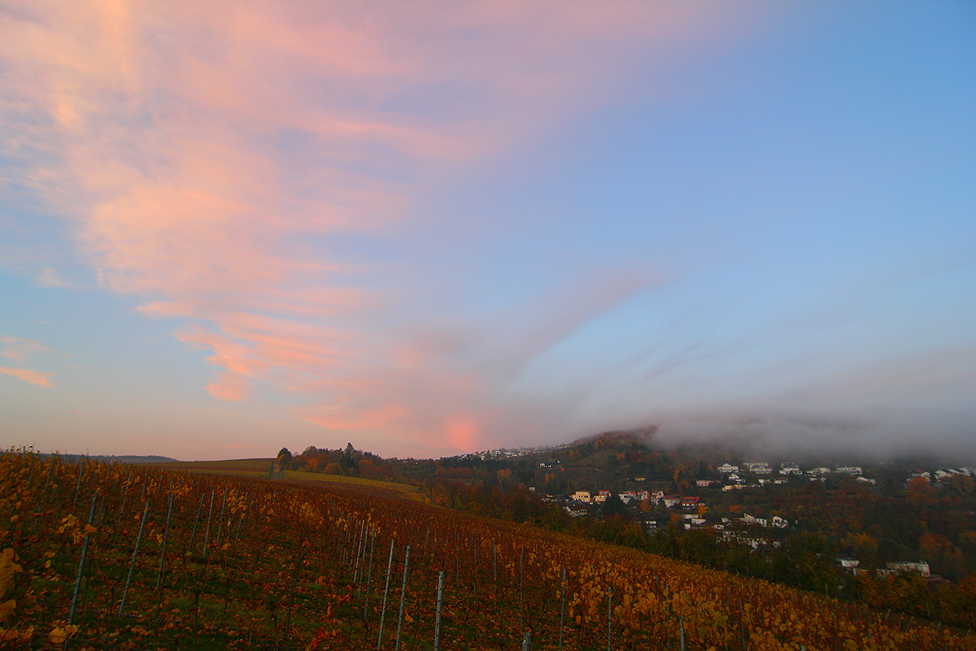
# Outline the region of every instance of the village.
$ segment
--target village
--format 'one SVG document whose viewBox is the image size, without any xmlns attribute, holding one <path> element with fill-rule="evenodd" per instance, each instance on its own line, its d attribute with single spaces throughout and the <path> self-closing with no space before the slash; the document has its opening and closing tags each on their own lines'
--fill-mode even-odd
<svg viewBox="0 0 976 651">
<path fill-rule="evenodd" d="M 805 469 L 794 463 L 782 463 L 775 467 L 767 462 L 758 461 L 734 465 L 726 463 L 716 468 L 717 477 L 695 480 L 696 495 L 671 495 L 662 490 L 630 489 L 615 493 L 606 489 L 578 490 L 566 495 L 542 495 L 543 501 L 559 504 L 571 518 L 598 517 L 607 503 L 616 499 L 623 507 L 637 507 L 635 516 L 648 536 L 675 525 L 685 531 L 697 530 L 714 534 L 718 541 L 748 546 L 754 550 L 780 547 L 775 532 L 786 530 L 796 523 L 778 515 L 756 516 L 745 511 L 735 514 L 707 517 L 709 506 L 707 498 L 712 491 L 717 498 L 721 493 L 784 485 L 792 482 L 825 482 L 829 479 L 850 480 L 867 487 L 874 487 L 878 480 L 865 474 L 861 466 L 818 466 Z M 908 480 L 939 487 L 955 477 L 976 477 L 976 469 L 968 467 L 912 472 Z M 873 569 L 877 576 L 890 576 L 903 573 L 917 574 L 927 579 L 933 579 L 929 564 L 923 560 L 890 562 L 885 567 Z M 841 557 L 834 560 L 841 571 L 854 575 L 865 572 L 856 558 Z M 644 479 L 638 476 L 633 483 L 643 483 Z"/>
</svg>

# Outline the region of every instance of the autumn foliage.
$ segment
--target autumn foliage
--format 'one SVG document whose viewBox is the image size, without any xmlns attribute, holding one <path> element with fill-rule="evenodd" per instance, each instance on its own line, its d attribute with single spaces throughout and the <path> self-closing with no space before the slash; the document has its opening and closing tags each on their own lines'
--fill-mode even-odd
<svg viewBox="0 0 976 651">
<path fill-rule="evenodd" d="M 278 646 L 309 649 L 392 648 L 399 633 L 402 649 L 431 649 L 438 574 L 446 574 L 441 648 L 513 649 L 519 647 L 525 631 L 532 631 L 532 649 L 668 648 L 713 649 L 976 649 L 976 638 L 966 632 L 695 566 L 633 550 L 510 522 L 501 522 L 371 493 L 362 489 L 199 475 L 86 460 L 75 462 L 11 450 L 0 461 L 0 636 L 14 648 L 40 647 L 101 648 L 103 644 L 133 648 L 268 648 Z M 895 586 L 910 599 L 912 586 Z M 382 641 L 379 630 L 380 616 L 386 616 Z M 407 546 L 410 566 L 403 581 Z"/>
</svg>

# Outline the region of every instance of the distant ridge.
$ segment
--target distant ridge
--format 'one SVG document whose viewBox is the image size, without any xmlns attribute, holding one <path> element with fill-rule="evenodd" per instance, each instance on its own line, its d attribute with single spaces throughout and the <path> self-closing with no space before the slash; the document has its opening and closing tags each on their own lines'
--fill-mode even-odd
<svg viewBox="0 0 976 651">
<path fill-rule="evenodd" d="M 141 456 L 135 455 L 124 455 L 120 456 L 110 455 L 59 454 L 47 453 L 38 453 L 38 456 L 45 457 L 56 456 L 60 458 L 72 461 L 77 461 L 83 459 L 92 459 L 110 463 L 117 462 L 127 464 L 147 464 L 177 462 L 179 460 L 168 457 L 156 455 Z"/>
</svg>

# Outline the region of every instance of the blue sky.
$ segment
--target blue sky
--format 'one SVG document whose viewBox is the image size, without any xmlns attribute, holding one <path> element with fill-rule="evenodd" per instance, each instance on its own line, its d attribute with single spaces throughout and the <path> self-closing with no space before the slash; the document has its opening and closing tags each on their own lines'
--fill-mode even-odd
<svg viewBox="0 0 976 651">
<path fill-rule="evenodd" d="M 974 454 L 976 414 L 976 11 L 967 3 L 566 4 L 556 16 L 542 3 L 453 3 L 407 13 L 393 5 L 310 7 L 297 3 L 197 6 L 110 3 L 0 9 L 0 309 L 0 443 L 96 454 L 156 454 L 197 459 L 271 455 L 279 448 L 354 446 L 390 456 L 431 456 L 513 445 L 554 443 L 613 428 L 659 425 L 661 438 L 743 436 L 773 448 L 891 451 L 918 448 Z"/>
</svg>

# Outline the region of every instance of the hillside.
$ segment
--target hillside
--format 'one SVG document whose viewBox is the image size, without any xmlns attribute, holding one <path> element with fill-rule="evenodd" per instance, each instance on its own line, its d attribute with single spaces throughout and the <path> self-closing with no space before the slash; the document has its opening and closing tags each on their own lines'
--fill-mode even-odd
<svg viewBox="0 0 976 651">
<path fill-rule="evenodd" d="M 259 480 L 94 462 L 77 464 L 8 452 L 1 461 L 0 526 L 6 551 L 0 554 L 0 576 L 5 577 L 4 639 L 15 649 L 47 643 L 71 649 L 130 648 L 252 649 L 263 648 L 345 649 L 363 647 L 414 649 L 510 649 L 525 644 L 534 649 L 663 648 L 835 649 L 856 648 L 976 650 L 976 638 L 961 631 L 683 563 L 528 526 L 465 515 L 417 502 L 380 496 L 333 484 Z"/>
<path fill-rule="evenodd" d="M 936 465 L 933 459 L 913 458 L 882 462 L 806 457 L 797 462 L 745 455 L 730 446 L 685 445 L 668 448 L 655 441 L 653 430 L 604 433 L 552 448 L 491 451 L 434 460 L 383 459 L 347 445 L 343 450 L 308 449 L 299 455 L 282 454 L 280 465 L 323 476 L 367 477 L 420 486 L 431 503 L 475 514 L 525 522 L 738 573 L 928 619 L 976 623 L 976 468 Z"/>
</svg>

